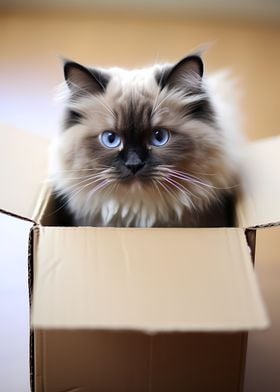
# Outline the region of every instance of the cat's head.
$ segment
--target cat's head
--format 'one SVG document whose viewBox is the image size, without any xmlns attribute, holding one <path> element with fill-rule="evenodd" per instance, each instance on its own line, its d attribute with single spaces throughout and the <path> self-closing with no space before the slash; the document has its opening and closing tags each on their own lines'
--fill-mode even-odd
<svg viewBox="0 0 280 392">
<path fill-rule="evenodd" d="M 76 216 L 89 220 L 98 213 L 104 224 L 126 221 L 125 225 L 152 226 L 157 220 L 180 219 L 185 208 L 189 209 L 190 213 L 204 208 L 216 197 L 218 188 L 228 186 L 230 181 L 229 167 L 227 160 L 223 132 L 218 123 L 217 114 L 205 85 L 203 75 L 203 62 L 198 55 L 190 55 L 174 65 L 158 65 L 150 68 L 129 71 L 116 68 L 108 69 L 88 68 L 71 61 L 64 62 L 64 73 L 69 92 L 66 108 L 63 132 L 58 137 L 53 150 L 53 169 L 55 188 L 68 199 L 68 204 Z"/>
</svg>

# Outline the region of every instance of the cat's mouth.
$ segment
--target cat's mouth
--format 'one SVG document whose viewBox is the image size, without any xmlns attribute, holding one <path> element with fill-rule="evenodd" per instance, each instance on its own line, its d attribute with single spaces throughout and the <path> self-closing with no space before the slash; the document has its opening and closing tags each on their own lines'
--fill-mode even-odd
<svg viewBox="0 0 280 392">
<path fill-rule="evenodd" d="M 123 182 L 129 183 L 136 182 L 143 182 L 149 179 L 150 178 L 150 174 L 143 165 L 139 170 L 137 170 L 125 167 L 125 168 L 121 170 L 118 174 L 119 179 Z"/>
<path fill-rule="evenodd" d="M 128 175 L 119 179 L 119 182 L 126 187 L 138 189 L 149 186 L 152 182 L 152 178 L 150 175 L 146 175 L 142 174 L 138 173 L 140 174 L 134 174 Z"/>
<path fill-rule="evenodd" d="M 144 185 L 141 181 L 137 181 L 137 180 L 135 181 L 131 181 L 131 182 L 126 184 L 126 188 L 130 190 L 129 191 L 133 193 L 142 191 L 144 187 Z"/>
<path fill-rule="evenodd" d="M 131 175 L 124 178 L 121 178 L 121 182 L 126 185 L 139 184 L 139 185 L 142 184 L 149 182 L 149 179 L 145 177 L 138 175 Z"/>
</svg>

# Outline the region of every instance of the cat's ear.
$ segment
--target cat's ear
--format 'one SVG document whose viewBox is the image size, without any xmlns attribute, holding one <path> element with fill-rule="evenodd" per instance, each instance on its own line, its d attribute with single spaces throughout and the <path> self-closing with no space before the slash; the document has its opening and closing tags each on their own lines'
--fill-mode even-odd
<svg viewBox="0 0 280 392">
<path fill-rule="evenodd" d="M 158 84 L 163 88 L 165 86 L 173 88 L 174 87 L 182 87 L 187 80 L 198 80 L 202 79 L 204 66 L 201 57 L 197 55 L 191 55 L 184 58 L 173 66 L 163 70 L 161 75 L 157 77 Z"/>
<path fill-rule="evenodd" d="M 68 86 L 73 92 L 95 94 L 104 92 L 106 88 L 109 81 L 109 76 L 103 72 L 99 70 L 95 69 L 87 68 L 75 62 L 71 61 L 64 61 L 64 76 Z"/>
</svg>

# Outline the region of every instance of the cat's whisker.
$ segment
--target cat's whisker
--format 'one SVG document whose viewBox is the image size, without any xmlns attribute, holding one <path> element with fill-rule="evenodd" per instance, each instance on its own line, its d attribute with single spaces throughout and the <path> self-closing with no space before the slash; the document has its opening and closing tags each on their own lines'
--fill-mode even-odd
<svg viewBox="0 0 280 392">
<path fill-rule="evenodd" d="M 166 170 L 168 174 L 168 175 L 187 181 L 193 185 L 195 183 L 199 185 L 209 185 L 210 188 L 211 186 L 212 185 L 205 183 L 204 183 L 199 179 L 194 176 L 188 174 L 184 172 L 173 169 L 168 169 Z"/>
<path fill-rule="evenodd" d="M 190 178 L 186 178 L 179 175 L 169 173 L 169 175 L 173 178 L 179 179 L 183 181 L 185 181 L 192 185 L 196 184 L 195 185 L 199 188 L 204 190 L 202 191 L 206 194 L 210 195 L 209 190 L 212 187 L 206 187 L 202 185 L 198 183 L 192 179 Z"/>
<path fill-rule="evenodd" d="M 65 186 L 69 189 L 77 188 L 80 185 L 85 183 L 86 182 L 91 182 L 92 184 L 96 182 L 104 180 L 109 178 L 108 173 L 108 172 L 103 170 L 103 171 L 89 175 L 78 177 L 65 177 L 65 180 L 69 181 L 76 180 L 81 180 L 81 181 L 66 185 Z"/>
<path fill-rule="evenodd" d="M 224 187 L 219 187 L 202 181 L 200 178 L 193 175 L 179 170 L 166 168 L 166 170 L 169 174 L 173 176 L 189 182 L 192 183 L 194 183 L 203 187 L 212 188 L 210 189 L 224 190 L 233 189 L 241 185 L 237 184 L 233 185 L 232 186 Z"/>
<path fill-rule="evenodd" d="M 155 98 L 154 101 L 151 113 L 151 117 L 153 115 L 156 109 L 156 107 L 158 103 L 159 96 L 161 92 L 162 91 L 160 87 L 159 87 Z M 159 83 L 159 86 L 161 86 L 163 80 L 164 74 L 162 71 Z"/>
<path fill-rule="evenodd" d="M 74 190 L 78 186 L 86 182 L 90 181 L 90 184 L 95 184 L 93 183 L 99 182 L 105 180 L 115 180 L 112 178 L 107 177 L 109 176 L 105 176 L 101 174 L 92 178 L 88 178 L 77 183 L 71 184 L 73 185 L 68 185 L 67 188 L 70 189 L 74 188 Z"/>
<path fill-rule="evenodd" d="M 75 183 L 71 185 L 73 186 L 70 185 L 70 189 L 72 187 L 76 187 L 86 182 L 90 181 L 91 183 L 95 183 L 102 180 L 103 179 L 102 176 L 97 177 L 99 178 L 92 177 L 94 178 L 88 178 L 78 182 L 79 183 Z"/>
<path fill-rule="evenodd" d="M 111 192 L 110 192 L 111 194 L 119 192 L 118 191 L 118 189 L 120 185 L 117 181 L 112 180 L 112 183 Z"/>
<path fill-rule="evenodd" d="M 174 199 L 175 202 L 174 205 L 175 208 L 174 209 L 179 219 L 181 216 L 181 211 L 176 202 L 178 200 L 178 196 L 176 192 L 174 191 L 176 190 L 168 187 L 171 185 L 167 184 L 169 183 L 165 184 L 161 181 L 158 181 L 159 185 L 164 189 L 167 194 L 169 194 L 172 199 Z"/>
<path fill-rule="evenodd" d="M 70 105 L 71 103 L 75 104 L 76 102 L 80 103 L 80 99 L 88 95 L 89 94 L 88 90 L 80 86 L 78 86 L 72 82 L 71 81 L 67 81 L 72 85 L 72 87 L 75 91 L 75 96 L 72 96 L 70 99 Z M 104 102 L 103 98 L 99 97 L 96 95 L 95 94 L 95 98 L 116 120 L 116 115 L 113 110 L 109 107 L 109 105 Z"/>
<path fill-rule="evenodd" d="M 109 173 L 110 175 L 110 172 L 106 170 L 103 170 L 103 171 L 88 175 L 77 177 L 65 177 L 66 180 L 82 180 L 79 182 L 72 185 L 76 186 L 87 181 L 93 180 L 97 180 L 102 179 L 107 176 L 107 178 Z"/>
<path fill-rule="evenodd" d="M 171 91 L 171 92 L 165 95 L 163 99 L 162 97 L 162 100 L 158 102 L 154 108 L 152 109 L 151 116 L 152 117 L 153 115 L 164 102 L 173 95 L 174 95 L 174 91 Z"/>
<path fill-rule="evenodd" d="M 157 110 L 157 114 L 158 116 L 166 113 L 169 113 L 169 109 L 165 108 L 160 108 L 162 109 Z"/>
<path fill-rule="evenodd" d="M 162 203 L 157 203 L 158 209 L 164 216 L 167 207 L 168 209 L 170 204 L 170 203 L 168 198 L 166 194 L 169 192 L 165 190 L 163 186 L 163 188 L 165 191 L 166 192 L 162 192 L 159 186 L 161 182 L 159 179 L 155 179 L 153 180 L 152 181 L 153 187 L 154 187 L 156 191 L 159 195 L 161 202 Z M 172 199 L 173 199 L 172 193 L 171 195 Z"/>
<path fill-rule="evenodd" d="M 179 183 L 175 180 L 173 179 L 176 178 L 181 179 L 181 176 L 177 176 L 173 174 L 172 175 L 172 171 L 168 169 L 167 171 L 168 175 L 167 177 L 162 173 L 166 167 L 163 165 L 159 165 L 159 167 L 156 173 L 159 174 L 162 179 L 165 180 L 168 178 L 170 181 L 174 181 L 177 185 L 183 187 L 185 190 L 187 192 L 194 197 L 199 197 L 194 194 L 188 189 L 184 187 L 181 183 Z M 170 176 L 174 177 L 175 178 L 170 178 Z"/>
<path fill-rule="evenodd" d="M 163 181 L 158 181 L 158 183 L 171 197 L 173 199 L 177 200 L 178 196 L 177 195 L 174 191 L 174 190 L 169 188 L 168 185 L 169 184 L 164 184 Z"/>
<path fill-rule="evenodd" d="M 158 183 L 160 182 L 159 179 L 154 178 L 152 181 L 152 183 L 156 189 L 164 205 L 166 205 L 166 201 L 163 196 L 162 193 L 159 188 Z"/>
<path fill-rule="evenodd" d="M 68 197 L 69 195 L 71 199 L 76 193 L 77 192 L 81 191 L 89 186 L 96 184 L 94 183 L 98 183 L 103 180 L 94 180 L 96 181 L 91 181 L 83 185 L 82 183 L 80 186 L 77 186 L 77 184 L 71 185 L 70 184 L 67 188 L 69 192 Z"/>
<path fill-rule="evenodd" d="M 175 177 L 189 182 L 190 183 L 196 184 L 203 187 L 219 190 L 224 190 L 233 189 L 237 187 L 239 185 L 234 185 L 226 187 L 220 187 L 207 183 L 204 182 L 190 175 L 170 174 L 171 175 Z"/>
<path fill-rule="evenodd" d="M 176 178 L 179 179 L 185 180 L 192 184 L 195 182 L 193 178 L 186 174 L 182 175 L 184 174 L 179 174 L 175 172 L 171 171 L 170 172 L 169 170 L 168 175 Z"/>
<path fill-rule="evenodd" d="M 105 167 L 105 165 L 103 169 L 101 167 L 97 167 L 94 169 L 85 169 L 77 170 L 71 171 L 73 170 L 66 171 L 68 170 L 62 171 L 58 171 L 54 174 L 49 176 L 49 178 L 45 180 L 47 181 L 45 182 L 53 181 L 53 179 L 57 177 L 57 174 L 64 174 L 62 175 L 71 174 L 77 174 L 75 173 L 85 170 L 83 171 L 88 171 L 91 173 L 89 174 L 85 174 L 78 177 L 69 177 L 65 176 L 66 179 L 69 180 L 79 179 L 88 178 L 100 175 L 101 174 L 109 174 L 113 173 L 113 169 L 109 167 Z"/>
<path fill-rule="evenodd" d="M 80 187 L 74 191 L 70 192 L 70 194 L 66 195 L 60 195 L 61 198 L 66 200 L 61 206 L 47 216 L 55 215 L 53 214 L 55 214 L 65 207 L 65 206 L 69 204 L 69 202 L 81 192 L 87 187 L 93 184 L 93 182 L 89 182 L 89 183 L 84 185 L 81 187 Z"/>
<path fill-rule="evenodd" d="M 171 178 L 169 177 L 168 179 L 173 182 L 175 183 L 183 189 L 184 189 L 185 192 L 187 192 L 187 194 L 192 196 L 194 198 L 199 199 L 199 196 L 198 196 L 192 192 L 191 191 L 191 190 L 187 188 L 182 184 L 177 181 L 173 178 Z"/>
<path fill-rule="evenodd" d="M 189 196 L 190 192 L 184 187 L 182 185 L 175 181 L 171 181 L 173 180 L 169 178 L 165 178 L 165 181 L 169 183 L 169 184 L 173 186 L 182 193 L 186 198 L 189 204 L 190 204 L 194 207 L 195 207 L 193 202 L 191 198 Z"/>
<path fill-rule="evenodd" d="M 89 186 L 93 185 L 96 182 L 101 181 L 101 183 L 96 185 L 90 192 L 92 194 L 96 192 L 98 190 L 102 188 L 101 184 L 105 184 L 112 182 L 112 180 L 110 179 L 104 178 L 106 179 L 101 179 L 97 181 L 92 181 L 87 184 L 83 185 L 83 186 L 78 188 L 78 189 L 71 192 L 70 195 L 70 196 L 67 201 L 68 203 L 75 197 L 80 193 L 86 188 Z"/>
<path fill-rule="evenodd" d="M 157 93 L 156 92 L 156 97 L 155 97 L 152 109 L 151 116 L 152 117 L 155 112 L 158 108 L 158 103 L 159 97 L 162 91 L 162 88 L 161 88 L 164 76 L 166 75 L 164 74 L 166 73 L 162 72 L 161 73 L 160 79 L 158 84 L 159 86 Z"/>
<path fill-rule="evenodd" d="M 95 97 L 104 108 L 112 115 L 115 120 L 117 119 L 116 115 L 112 109 L 100 98 L 96 96 Z"/>
<path fill-rule="evenodd" d="M 65 177 L 65 179 L 70 180 L 81 180 L 85 179 L 89 180 L 94 178 L 98 176 L 100 174 L 89 174 L 91 175 L 87 175 L 76 177 Z M 53 182 L 53 178 L 48 178 L 50 179 L 46 179 L 45 182 Z"/>
<path fill-rule="evenodd" d="M 208 173 L 193 171 L 193 169 L 190 173 L 190 171 L 187 172 L 191 175 L 196 175 L 209 176 L 217 176 L 217 173 Z M 176 168 L 172 165 L 159 165 L 160 168 L 167 170 L 172 169 L 174 170 Z M 177 172 L 183 173 L 184 174 L 188 174 L 184 171 L 177 170 Z"/>
<path fill-rule="evenodd" d="M 58 174 L 63 173 L 61 174 L 68 173 L 84 172 L 96 171 L 96 169 L 70 169 L 68 170 L 56 170 L 55 174 L 60 173 Z"/>
<path fill-rule="evenodd" d="M 93 168 L 88 168 L 74 169 L 58 170 L 57 169 L 55 173 L 66 173 L 75 172 L 92 171 L 96 171 L 106 169 L 111 169 L 111 167 L 109 166 L 97 166 Z"/>
<path fill-rule="evenodd" d="M 193 169 L 190 173 L 189 171 L 190 175 L 196 175 L 208 177 L 212 177 L 217 176 L 217 173 L 208 173 L 193 171 Z"/>
<path fill-rule="evenodd" d="M 105 186 L 113 182 L 112 181 L 111 179 L 104 179 L 103 182 L 102 182 L 90 191 L 89 192 L 87 196 L 87 200 L 89 200 L 97 191 L 102 189 L 106 187 Z"/>
</svg>

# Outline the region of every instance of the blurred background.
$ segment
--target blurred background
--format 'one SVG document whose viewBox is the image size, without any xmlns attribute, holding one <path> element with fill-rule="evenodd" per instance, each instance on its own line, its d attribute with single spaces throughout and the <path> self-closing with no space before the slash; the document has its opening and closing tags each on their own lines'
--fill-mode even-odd
<svg viewBox="0 0 280 392">
<path fill-rule="evenodd" d="M 252 140 L 279 134 L 280 102 L 279 98 L 280 78 L 280 0 L 134 0 L 0 0 L 0 122 L 51 137 L 59 128 L 60 109 L 53 100 L 56 87 L 63 79 L 61 56 L 89 65 L 108 66 L 138 67 L 164 61 L 177 61 L 188 53 L 204 44 L 211 44 L 205 54 L 206 72 L 210 72 L 223 68 L 229 68 L 238 80 L 243 95 L 241 105 L 245 120 L 244 131 L 248 138 Z M 2 324 L 0 330 L 0 392 L 24 392 L 28 390 L 28 325 L 29 319 L 26 277 L 26 257 L 25 240 L 20 244 L 11 218 L 1 216 L 0 221 L 1 234 L 0 259 L 0 286 Z M 280 361 L 280 318 L 279 313 L 280 291 L 280 268 L 279 251 L 280 229 L 274 228 L 258 232 L 256 269 L 272 323 L 270 331 L 250 333 L 249 337 L 245 386 L 246 392 L 280 391 L 279 365 Z M 26 310 L 22 316 L 23 286 Z M 7 261 L 12 257 L 13 261 L 7 269 Z M 8 273 L 13 284 L 2 283 L 9 280 Z M 20 257 L 19 252 L 20 245 L 23 249 Z M 10 248 L 15 254 L 11 257 Z"/>
<path fill-rule="evenodd" d="M 230 68 L 239 81 L 243 94 L 242 107 L 245 118 L 245 131 L 250 140 L 279 133 L 278 114 L 280 110 L 279 97 L 280 75 L 279 71 L 280 57 L 280 0 L 274 0 L 189 0 L 78 0 L 0 0 L 0 87 L 0 119 L 26 129 L 51 135 L 55 132 L 58 126 L 58 109 L 53 101 L 55 86 L 63 80 L 60 56 L 66 57 L 88 65 L 138 67 L 164 61 L 177 61 L 185 55 L 201 45 L 210 43 L 210 49 L 205 53 L 206 69 L 207 73 L 222 68 Z"/>
</svg>

